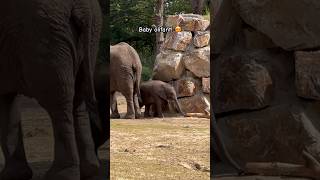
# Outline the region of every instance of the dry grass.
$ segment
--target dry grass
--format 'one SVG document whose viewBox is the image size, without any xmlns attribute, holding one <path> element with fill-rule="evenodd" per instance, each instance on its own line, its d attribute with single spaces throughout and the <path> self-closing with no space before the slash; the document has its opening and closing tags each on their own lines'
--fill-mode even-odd
<svg viewBox="0 0 320 180">
<path fill-rule="evenodd" d="M 210 165 L 210 139 L 209 120 L 198 118 L 185 118 L 174 117 L 170 118 L 158 118 L 150 119 L 128 120 L 123 119 L 115 120 L 111 120 L 111 179 L 117 180 L 130 179 L 162 179 L 174 179 L 193 180 L 197 179 L 201 180 L 210 179 L 209 175 Z M 124 99 L 120 99 L 119 104 L 119 112 L 126 112 L 125 102 Z"/>
</svg>

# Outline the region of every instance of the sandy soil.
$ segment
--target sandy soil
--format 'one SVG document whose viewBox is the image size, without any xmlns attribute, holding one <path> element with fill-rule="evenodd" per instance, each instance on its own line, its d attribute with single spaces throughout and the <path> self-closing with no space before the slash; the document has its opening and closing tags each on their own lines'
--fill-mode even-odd
<svg viewBox="0 0 320 180">
<path fill-rule="evenodd" d="M 210 143 L 210 136 L 209 119 L 176 117 L 169 117 L 165 118 L 141 119 L 135 120 L 115 119 L 111 120 L 111 170 L 111 179 L 115 180 L 130 179 L 158 179 L 168 180 L 172 179 L 195 180 L 199 179 L 203 180 L 210 179 Z M 118 98 L 119 109 L 122 118 L 125 114 L 126 110 L 126 104 L 124 98 Z"/>
<path fill-rule="evenodd" d="M 45 110 L 40 107 L 34 100 L 28 98 L 22 97 L 21 99 L 22 117 L 22 121 L 24 140 L 25 147 L 28 161 L 33 169 L 34 176 L 33 180 L 40 180 L 46 171 L 50 168 L 53 157 L 53 134 L 50 120 L 48 115 Z M 106 180 L 105 171 L 107 164 L 107 156 L 106 145 L 100 148 L 99 154 L 102 164 L 101 171 L 104 175 L 104 177 Z M 2 169 L 4 162 L 2 151 L 0 154 L 0 169 Z"/>
</svg>

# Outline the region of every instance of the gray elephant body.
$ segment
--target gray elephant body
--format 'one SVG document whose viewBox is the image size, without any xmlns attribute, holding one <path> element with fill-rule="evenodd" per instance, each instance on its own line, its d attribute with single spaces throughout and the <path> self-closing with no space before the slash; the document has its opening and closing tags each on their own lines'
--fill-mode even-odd
<svg viewBox="0 0 320 180">
<path fill-rule="evenodd" d="M 103 127 L 98 127 L 100 123 L 98 116 L 90 122 L 87 116 L 86 108 L 93 113 L 98 113 L 93 83 L 93 75 L 102 23 L 100 8 L 97 0 L 32 0 L 28 1 L 9 0 L 0 2 L 0 121 L 1 145 L 5 158 L 5 166 L 0 175 L 0 180 L 24 180 L 31 179 L 32 173 L 26 160 L 23 144 L 21 125 L 21 119 L 19 115 L 18 102 L 14 99 L 19 93 L 35 98 L 42 107 L 46 109 L 51 118 L 54 131 L 55 146 L 54 161 L 52 166 L 45 176 L 45 180 L 76 180 L 93 178 L 99 175 L 99 162 L 96 155 L 90 127 L 99 131 Z M 103 143 L 94 140 L 98 145 Z"/>
<path fill-rule="evenodd" d="M 154 116 L 161 117 L 163 117 L 162 108 L 170 102 L 168 101 L 174 102 L 175 105 L 179 113 L 180 112 L 183 116 L 184 114 L 180 107 L 180 105 L 177 99 L 176 93 L 174 89 L 170 84 L 157 80 L 149 80 L 151 81 L 143 82 L 140 87 L 141 94 L 141 98 L 142 102 L 140 102 L 140 106 L 146 105 L 145 106 L 145 111 L 144 116 L 149 118 L 150 114 L 150 108 L 153 107 L 154 111 Z"/>
<path fill-rule="evenodd" d="M 115 96 L 115 92 L 121 92 L 125 96 L 127 103 L 127 113 L 125 117 L 130 119 L 139 118 L 140 114 L 140 111 L 138 99 L 140 96 L 140 90 L 139 88 L 141 79 L 142 65 L 138 54 L 135 49 L 128 44 L 123 42 L 122 42 L 110 47 L 110 95 L 112 115 L 110 116 L 113 118 L 119 118 L 120 116 L 117 109 L 117 104 Z"/>
</svg>

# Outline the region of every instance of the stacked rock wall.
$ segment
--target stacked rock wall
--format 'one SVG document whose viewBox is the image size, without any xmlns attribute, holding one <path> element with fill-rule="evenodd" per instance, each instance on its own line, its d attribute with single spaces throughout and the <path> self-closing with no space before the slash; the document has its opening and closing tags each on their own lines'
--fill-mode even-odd
<svg viewBox="0 0 320 180">
<path fill-rule="evenodd" d="M 320 25 L 314 18 L 320 16 L 320 1 L 306 1 L 302 0 L 280 1 L 266 0 L 262 1 L 240 0 L 236 1 L 228 0 L 219 0 L 214 8 L 215 14 L 213 27 L 212 54 L 213 73 L 215 78 L 213 93 L 213 110 L 217 116 L 218 126 L 223 132 L 226 145 L 234 159 L 243 164 L 247 162 L 283 162 L 300 164 L 304 163 L 302 152 L 304 150 L 311 154 L 316 160 L 320 161 L 320 55 Z"/>
<path fill-rule="evenodd" d="M 181 15 L 176 15 L 168 16 L 166 23 L 166 26 L 175 28 L 177 26 L 181 27 L 182 31 L 180 32 L 173 31 L 167 33 L 161 52 L 157 55 L 153 72 L 153 79 L 167 82 L 173 85 L 177 93 L 178 99 L 184 112 L 191 113 L 205 113 L 210 112 L 210 48 L 209 44 L 210 38 L 210 32 L 205 30 L 209 27 L 209 21 L 203 19 L 203 17 L 199 15 L 189 14 L 183 14 Z"/>
</svg>

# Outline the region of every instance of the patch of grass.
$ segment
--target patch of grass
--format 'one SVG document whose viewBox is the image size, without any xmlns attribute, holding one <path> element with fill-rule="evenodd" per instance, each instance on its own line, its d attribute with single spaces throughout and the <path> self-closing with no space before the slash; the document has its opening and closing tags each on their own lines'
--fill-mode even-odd
<svg viewBox="0 0 320 180">
<path fill-rule="evenodd" d="M 176 118 L 165 118 L 162 119 L 116 120 L 111 120 L 111 179 L 140 179 L 145 180 L 154 179 L 158 180 L 167 179 L 181 179 L 188 180 L 199 179 L 203 180 L 210 179 L 208 171 L 204 171 L 187 168 L 180 164 L 196 163 L 208 168 L 210 167 L 210 140 L 209 136 L 210 134 L 209 121 L 204 119 Z"/>
<path fill-rule="evenodd" d="M 161 123 L 150 120 L 150 122 L 146 123 L 147 122 L 139 123 L 139 120 L 137 120 L 137 122 L 130 123 L 126 122 L 120 122 L 122 121 L 117 122 L 117 120 L 116 120 L 111 123 L 111 129 L 115 130 L 115 129 L 123 131 L 135 131 L 136 133 L 140 132 L 144 133 L 146 131 L 151 131 L 149 130 L 156 131 L 161 131 L 165 132 L 170 131 L 191 131 L 204 132 L 208 130 L 208 128 L 206 127 L 189 127 L 187 128 L 182 125 L 171 125 L 165 122 Z"/>
<path fill-rule="evenodd" d="M 117 173 L 111 173 L 111 179 L 143 179 L 169 179 L 167 180 L 174 179 L 182 179 L 186 180 L 190 179 L 209 179 L 208 175 L 201 172 L 194 171 L 192 176 L 189 170 L 181 166 L 172 166 L 171 164 L 167 164 L 160 161 L 148 160 L 133 156 L 129 154 L 127 155 L 119 155 L 114 158 L 122 160 L 111 165 L 111 171 Z M 125 162 L 130 165 L 130 167 L 121 165 Z M 115 172 L 115 168 L 117 168 Z"/>
</svg>

